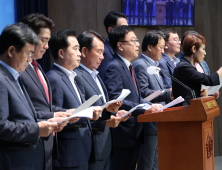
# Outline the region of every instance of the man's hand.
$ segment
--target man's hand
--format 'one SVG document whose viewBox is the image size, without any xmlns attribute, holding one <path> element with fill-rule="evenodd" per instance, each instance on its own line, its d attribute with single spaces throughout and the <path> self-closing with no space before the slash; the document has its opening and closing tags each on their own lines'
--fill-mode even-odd
<svg viewBox="0 0 222 170">
<path fill-rule="evenodd" d="M 88 120 L 97 120 L 101 114 L 103 110 L 100 106 L 94 106 L 93 109 L 93 118 L 91 119 Z"/>
<path fill-rule="evenodd" d="M 200 95 L 202 97 L 208 96 L 208 92 L 207 89 L 203 88 L 205 89 L 201 89 L 200 92 L 201 92 Z"/>
<path fill-rule="evenodd" d="M 60 132 L 69 122 L 70 121 L 65 121 L 56 125 L 58 126 L 54 128 L 53 132 Z M 58 118 L 53 118 L 48 120 L 48 122 L 56 122 L 60 121 L 64 119 L 63 117 L 56 117 Z"/>
<path fill-rule="evenodd" d="M 124 110 L 121 110 L 117 112 L 116 117 L 119 117 L 128 112 Z M 128 119 L 131 115 L 131 113 L 127 115 L 126 116 L 121 118 L 121 121 L 124 122 L 127 120 L 128 120 Z"/>
<path fill-rule="evenodd" d="M 214 94 L 212 95 L 216 98 L 214 99 L 218 99 L 220 94 L 220 92 L 218 91 Z"/>
<path fill-rule="evenodd" d="M 117 127 L 119 124 L 121 120 L 121 118 L 120 117 L 116 117 L 112 115 L 111 114 L 111 119 L 106 120 L 106 126 L 113 128 Z"/>
<path fill-rule="evenodd" d="M 152 104 L 150 109 L 144 111 L 146 112 L 143 114 L 147 114 L 159 112 L 159 109 L 163 107 L 161 104 Z"/>
<path fill-rule="evenodd" d="M 170 88 L 170 92 L 171 96 L 170 100 L 174 100 L 172 88 Z"/>
<path fill-rule="evenodd" d="M 55 128 L 59 125 L 55 122 L 41 121 L 42 122 L 38 122 L 39 130 L 39 136 L 42 137 L 48 137 L 51 132 L 53 132 L 54 128 Z"/>
<path fill-rule="evenodd" d="M 106 109 L 108 112 L 113 112 L 114 113 L 118 111 L 122 104 L 122 101 L 116 103 L 114 103 L 107 106 Z"/>
<path fill-rule="evenodd" d="M 70 112 L 71 113 L 67 112 L 55 112 L 54 115 L 55 119 L 57 117 L 61 117 L 66 118 L 71 116 L 73 114 Z"/>
</svg>

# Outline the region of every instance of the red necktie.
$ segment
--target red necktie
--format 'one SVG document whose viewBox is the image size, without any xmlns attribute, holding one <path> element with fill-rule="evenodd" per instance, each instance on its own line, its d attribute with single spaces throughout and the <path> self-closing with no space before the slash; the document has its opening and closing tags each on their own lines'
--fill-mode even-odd
<svg viewBox="0 0 222 170">
<path fill-rule="evenodd" d="M 36 72 L 38 77 L 39 77 L 40 81 L 41 82 L 43 86 L 48 100 L 48 101 L 50 105 L 49 95 L 47 87 L 39 72 L 38 66 L 36 60 L 33 60 L 31 64 L 34 66 Z"/>
<path fill-rule="evenodd" d="M 134 84 L 137 90 L 137 87 L 134 74 L 132 65 L 130 63 L 129 69 L 132 76 L 132 78 L 134 82 Z"/>
</svg>

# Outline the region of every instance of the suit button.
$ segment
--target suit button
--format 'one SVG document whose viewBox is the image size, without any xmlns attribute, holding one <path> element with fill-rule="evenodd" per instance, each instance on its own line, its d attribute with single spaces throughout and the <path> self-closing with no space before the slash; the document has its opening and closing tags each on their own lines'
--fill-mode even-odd
<svg viewBox="0 0 222 170">
<path fill-rule="evenodd" d="M 91 136 L 91 132 L 89 132 L 88 135 Z"/>
<path fill-rule="evenodd" d="M 39 143 L 43 142 L 42 141 L 41 137 L 39 140 Z"/>
</svg>

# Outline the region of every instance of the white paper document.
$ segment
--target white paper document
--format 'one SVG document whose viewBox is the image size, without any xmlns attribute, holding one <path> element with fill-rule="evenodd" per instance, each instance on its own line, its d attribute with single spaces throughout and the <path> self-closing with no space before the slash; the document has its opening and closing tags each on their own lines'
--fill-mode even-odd
<svg viewBox="0 0 222 170">
<path fill-rule="evenodd" d="M 184 101 L 184 99 L 180 96 L 174 100 L 166 105 L 159 109 L 159 111 L 161 111 L 165 109 L 173 106 Z"/>
<path fill-rule="evenodd" d="M 107 103 L 102 106 L 101 105 L 102 109 L 103 109 L 107 107 L 108 105 L 119 102 L 120 101 L 121 101 L 128 96 L 131 92 L 129 89 L 123 89 L 120 96 L 115 100 L 107 102 Z"/>
<path fill-rule="evenodd" d="M 152 108 L 151 107 L 149 104 L 145 103 L 144 104 L 140 104 L 134 107 L 126 113 L 119 117 L 121 117 L 121 118 L 126 116 L 131 113 L 138 108 L 147 110 L 148 109 Z"/>
<path fill-rule="evenodd" d="M 86 101 L 75 110 L 71 113 L 74 114 L 83 110 L 89 107 L 94 103 L 101 97 L 103 96 L 101 95 L 94 95 Z"/>
<path fill-rule="evenodd" d="M 148 101 L 150 101 L 157 97 L 158 96 L 162 93 L 164 92 L 164 90 L 162 91 L 159 90 L 155 92 L 145 98 L 144 99 Z"/>
<path fill-rule="evenodd" d="M 219 92 L 220 87 L 221 89 L 222 83 L 222 76 L 220 79 L 220 84 L 216 86 L 208 86 L 202 85 L 202 90 L 204 88 L 208 90 L 208 94 L 211 95 L 215 94 L 218 90 Z"/>
<path fill-rule="evenodd" d="M 153 74 L 159 74 L 160 69 L 161 70 L 159 67 L 153 66 L 149 66 L 147 69 L 147 73 L 152 75 Z"/>
<path fill-rule="evenodd" d="M 57 122 L 57 123 L 61 123 L 65 121 L 69 120 L 75 117 L 84 117 L 92 119 L 93 117 L 93 107 L 90 107 L 74 114 L 73 115 L 62 120 Z"/>
</svg>

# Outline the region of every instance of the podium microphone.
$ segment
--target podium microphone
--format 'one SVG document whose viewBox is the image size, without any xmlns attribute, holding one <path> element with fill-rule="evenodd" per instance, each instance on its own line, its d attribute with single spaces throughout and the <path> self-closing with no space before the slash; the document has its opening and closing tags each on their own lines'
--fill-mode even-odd
<svg viewBox="0 0 222 170">
<path fill-rule="evenodd" d="M 196 97 L 194 90 L 193 90 L 189 87 L 187 86 L 183 83 L 171 75 L 165 71 L 161 69 L 158 67 L 153 66 L 149 66 L 147 69 L 148 74 L 159 74 L 157 73 L 161 72 L 172 79 L 174 81 L 179 84 L 190 92 L 192 96 L 192 99 L 195 99 Z M 190 103 L 189 100 L 188 103 Z"/>
</svg>

